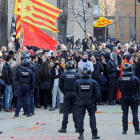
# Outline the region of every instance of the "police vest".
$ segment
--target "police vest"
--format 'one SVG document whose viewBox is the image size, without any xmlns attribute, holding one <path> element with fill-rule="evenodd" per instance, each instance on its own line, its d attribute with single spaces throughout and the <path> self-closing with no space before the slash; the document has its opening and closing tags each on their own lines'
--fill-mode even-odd
<svg viewBox="0 0 140 140">
<path fill-rule="evenodd" d="M 31 79 L 30 81 L 31 77 L 31 73 L 30 75 L 31 71 L 30 69 L 21 69 L 21 71 L 19 77 L 19 83 L 22 84 L 30 84 L 30 83 Z"/>
<path fill-rule="evenodd" d="M 86 80 L 82 79 L 81 79 L 78 84 L 79 94 L 79 98 L 82 99 L 92 99 L 93 97 L 93 83 L 91 79 Z"/>
<path fill-rule="evenodd" d="M 135 83 L 133 81 L 132 76 L 126 76 L 128 77 L 123 76 L 121 80 L 121 91 L 123 95 L 128 96 L 134 95 L 137 94 L 137 87 Z"/>
<path fill-rule="evenodd" d="M 75 83 L 77 79 L 77 74 L 73 73 L 66 73 L 64 81 L 64 90 L 69 91 L 74 91 L 75 89 Z"/>
</svg>

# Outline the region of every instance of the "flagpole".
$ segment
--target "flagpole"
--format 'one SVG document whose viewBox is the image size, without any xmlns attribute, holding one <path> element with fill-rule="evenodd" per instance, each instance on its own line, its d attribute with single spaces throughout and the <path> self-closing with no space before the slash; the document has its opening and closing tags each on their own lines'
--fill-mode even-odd
<svg viewBox="0 0 140 140">
<path fill-rule="evenodd" d="M 106 36 L 107 28 L 106 27 L 108 26 L 105 26 L 105 44 L 106 42 Z"/>
<path fill-rule="evenodd" d="M 24 27 L 23 29 L 23 34 L 22 45 L 23 47 L 24 35 Z M 23 27 L 22 21 L 21 23 L 22 27 Z"/>
</svg>

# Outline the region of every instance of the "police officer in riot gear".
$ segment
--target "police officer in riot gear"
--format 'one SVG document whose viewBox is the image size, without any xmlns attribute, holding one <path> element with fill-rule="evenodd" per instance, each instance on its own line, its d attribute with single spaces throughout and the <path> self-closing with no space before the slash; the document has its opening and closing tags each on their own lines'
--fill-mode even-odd
<svg viewBox="0 0 140 140">
<path fill-rule="evenodd" d="M 29 59 L 29 55 L 25 53 L 23 53 L 21 57 L 21 61 L 25 59 Z"/>
<path fill-rule="evenodd" d="M 80 135 L 77 139 L 84 140 L 84 136 L 83 135 L 84 131 L 83 127 L 84 123 L 84 118 L 86 113 L 86 109 L 88 110 L 90 118 L 90 125 L 92 132 L 92 139 L 100 139 L 99 135 L 98 137 L 97 135 L 97 131 L 98 133 L 96 126 L 96 120 L 95 116 L 96 106 L 95 100 L 101 99 L 100 98 L 100 93 L 98 85 L 96 81 L 92 79 L 91 78 L 91 70 L 87 67 L 82 68 L 81 79 L 77 80 L 75 84 L 76 84 L 76 91 L 79 98 L 79 113 L 78 117 L 79 125 L 78 130 Z"/>
<path fill-rule="evenodd" d="M 68 121 L 68 117 L 70 110 L 72 111 L 74 123 L 75 123 L 75 132 L 78 133 L 77 115 L 77 96 L 75 90 L 75 84 L 76 80 L 80 79 L 79 78 L 79 76 L 80 75 L 76 74 L 76 70 L 73 62 L 72 61 L 68 61 L 66 64 L 66 68 L 67 72 L 63 73 L 60 78 L 59 82 L 59 86 L 60 90 L 64 93 L 64 112 L 62 124 L 62 128 L 57 132 L 64 133 L 68 132 L 66 130 Z"/>
<path fill-rule="evenodd" d="M 21 63 L 24 59 L 28 59 L 29 61 L 30 56 L 29 58 L 29 54 L 23 53 L 21 57 Z M 32 65 L 30 62 L 29 67 L 33 72 L 35 72 L 35 68 L 33 64 Z M 22 64 L 18 65 L 18 66 L 16 70 L 20 69 L 22 66 Z"/>
<path fill-rule="evenodd" d="M 139 128 L 138 111 L 138 91 L 140 83 L 139 79 L 135 76 L 133 75 L 132 70 L 132 66 L 129 64 L 127 63 L 123 65 L 123 71 L 122 76 L 118 81 L 118 85 L 122 95 L 122 102 L 123 118 L 122 117 L 123 125 L 123 130 L 122 134 L 127 134 L 128 126 L 128 116 L 129 106 L 131 107 L 133 118 L 133 124 L 135 129 L 135 133 L 136 135 L 140 134 Z"/>
<path fill-rule="evenodd" d="M 30 99 L 29 101 L 31 91 L 32 91 L 35 85 L 35 77 L 32 70 L 30 69 L 29 68 L 30 63 L 29 59 L 23 59 L 22 62 L 22 67 L 16 71 L 15 80 L 16 81 L 18 81 L 20 85 L 19 88 L 19 92 L 17 98 L 17 106 L 15 112 L 15 117 L 19 117 L 19 113 L 21 108 L 22 99 L 23 101 L 23 107 L 25 111 L 26 109 L 27 117 L 31 117 L 32 115 L 30 113 Z M 23 99 L 24 97 L 24 101 Z"/>
</svg>

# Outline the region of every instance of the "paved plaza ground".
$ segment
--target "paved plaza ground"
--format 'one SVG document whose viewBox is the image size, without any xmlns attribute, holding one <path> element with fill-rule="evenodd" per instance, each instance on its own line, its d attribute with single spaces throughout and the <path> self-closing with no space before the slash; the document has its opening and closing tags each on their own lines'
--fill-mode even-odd
<svg viewBox="0 0 140 140">
<path fill-rule="evenodd" d="M 60 129 L 63 115 L 58 113 L 60 112 L 57 110 L 53 112 L 49 112 L 47 108 L 47 111 L 42 108 L 40 109 L 36 109 L 36 115 L 32 117 L 28 118 L 22 115 L 24 113 L 22 112 L 20 113 L 20 117 L 15 119 L 13 119 L 14 113 L 10 113 L 0 112 L 0 128 L 3 132 L 4 133 L 0 135 L 0 140 L 77 140 L 77 138 L 79 134 L 74 133 L 75 130 L 71 114 L 69 117 L 69 122 L 67 132 L 68 133 L 64 134 L 58 133 L 58 129 Z M 132 115 L 130 110 L 129 115 L 129 130 L 127 135 L 122 135 L 122 114 L 121 107 L 119 106 L 98 106 L 98 111 L 96 114 L 97 123 L 97 127 L 99 132 L 99 136 L 101 137 L 101 140 L 140 140 L 140 136 L 138 136 L 134 135 L 134 130 L 132 122 Z M 88 114 L 86 114 L 85 121 L 85 130 L 84 137 L 85 135 L 85 140 L 91 140 L 91 131 L 89 125 L 89 118 Z M 36 125 L 36 122 L 39 122 L 39 125 Z M 41 123 L 45 123 L 45 125 L 41 125 Z M 140 116 L 140 111 L 139 113 L 139 118 Z"/>
</svg>

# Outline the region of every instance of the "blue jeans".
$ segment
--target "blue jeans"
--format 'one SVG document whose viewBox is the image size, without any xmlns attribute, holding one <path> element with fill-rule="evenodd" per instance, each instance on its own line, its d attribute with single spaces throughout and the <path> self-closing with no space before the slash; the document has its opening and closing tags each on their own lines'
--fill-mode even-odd
<svg viewBox="0 0 140 140">
<path fill-rule="evenodd" d="M 5 94 L 5 109 L 8 110 L 9 110 L 10 107 L 11 109 L 11 104 L 13 96 L 12 89 L 12 85 L 8 85 L 10 86 L 6 85 Z"/>
<path fill-rule="evenodd" d="M 57 106 L 56 104 L 57 108 L 60 104 L 60 100 L 59 93 L 57 93 Z"/>
</svg>

